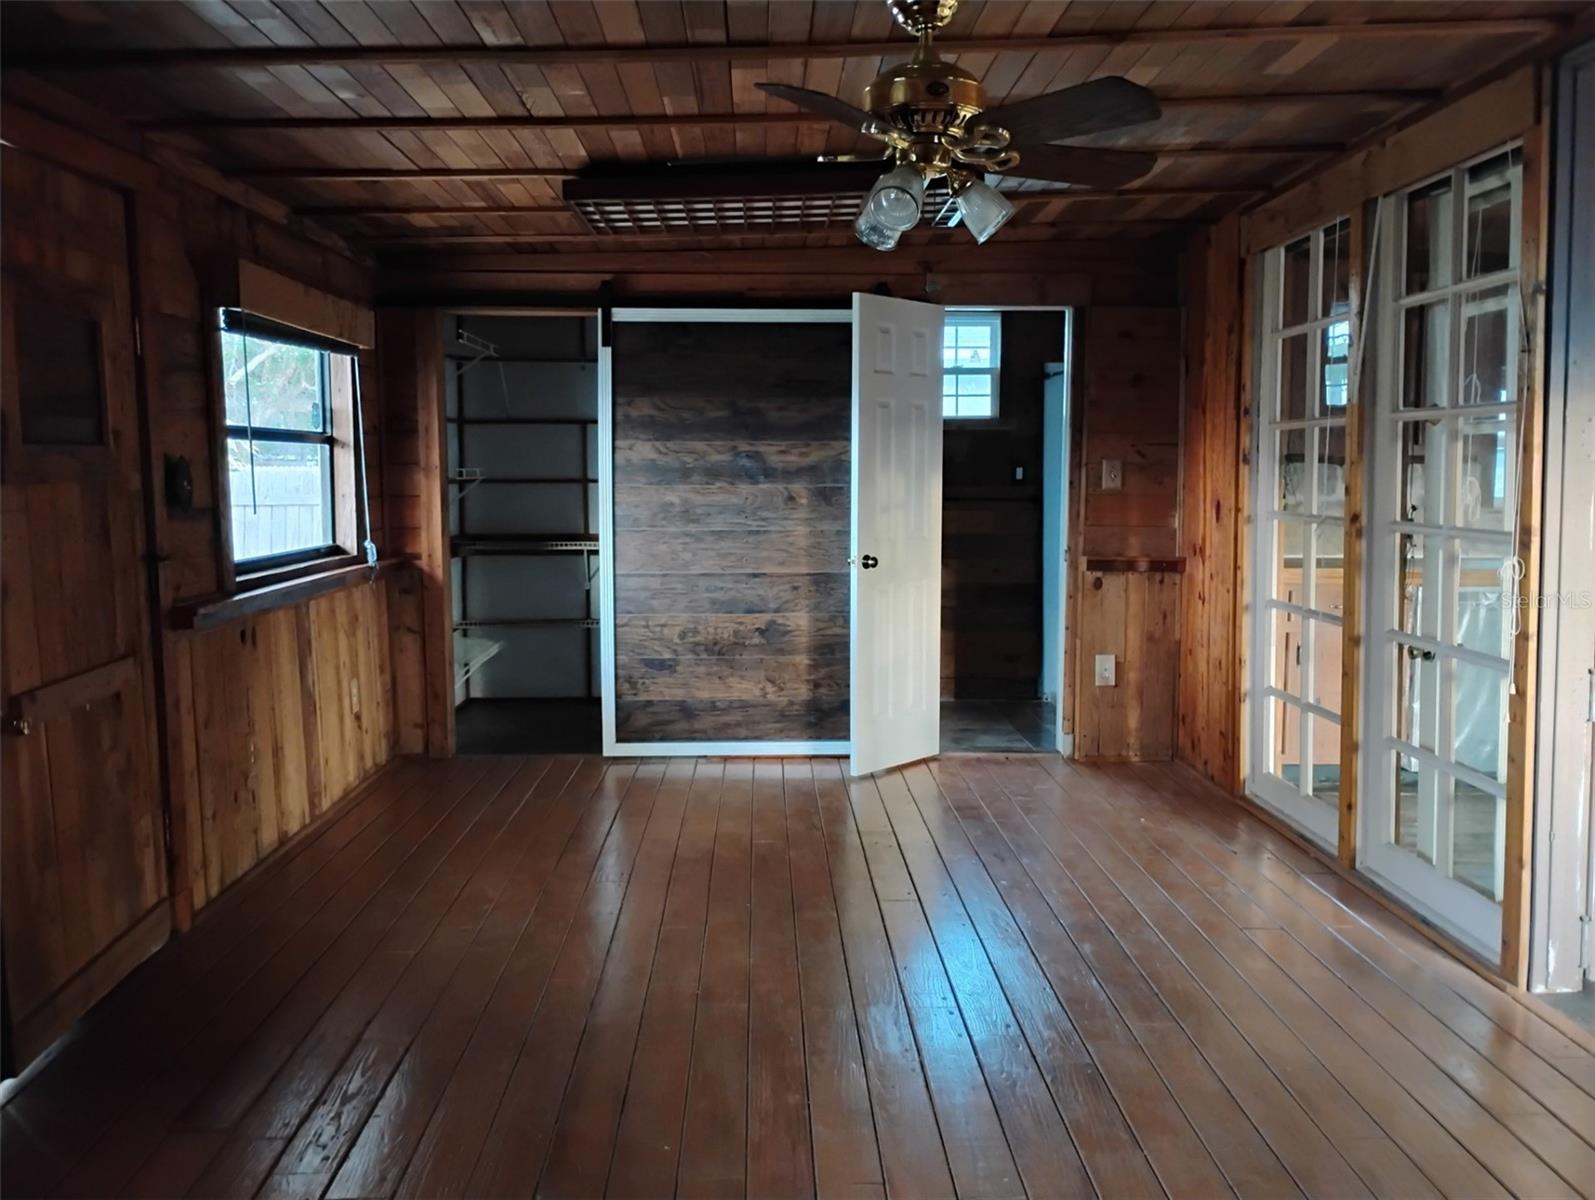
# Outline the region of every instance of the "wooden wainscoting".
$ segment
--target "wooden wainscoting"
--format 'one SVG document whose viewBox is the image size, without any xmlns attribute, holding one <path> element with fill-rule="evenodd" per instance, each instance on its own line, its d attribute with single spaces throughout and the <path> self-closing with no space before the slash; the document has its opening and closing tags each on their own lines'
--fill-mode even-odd
<svg viewBox="0 0 1595 1200">
<path fill-rule="evenodd" d="M 848 587 L 851 328 L 847 323 L 616 324 L 613 328 L 616 732 L 621 742 L 834 740 L 848 737 Z"/>
<path fill-rule="evenodd" d="M 173 657 L 178 671 L 169 681 L 174 701 L 173 786 L 186 810 L 196 815 L 187 827 L 191 887 L 196 907 L 214 897 L 292 835 L 309 824 L 390 759 L 394 748 L 394 725 L 388 650 L 388 587 L 384 581 L 355 586 L 203 633 L 175 635 Z"/>
<path fill-rule="evenodd" d="M 1092 570 L 1088 559 L 1083 579 L 1078 620 L 1080 647 L 1074 685 L 1076 700 L 1075 755 L 1083 759 L 1126 760 L 1160 760 L 1170 758 L 1173 750 L 1177 654 L 1177 618 L 1181 576 L 1177 570 Z M 1094 680 L 1095 656 L 1109 653 L 1115 657 L 1115 684 L 1098 687 Z"/>
</svg>

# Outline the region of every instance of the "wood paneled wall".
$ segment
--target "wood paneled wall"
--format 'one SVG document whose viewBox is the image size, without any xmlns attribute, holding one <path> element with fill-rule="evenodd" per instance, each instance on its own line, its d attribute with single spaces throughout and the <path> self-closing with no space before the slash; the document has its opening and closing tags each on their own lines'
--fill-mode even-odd
<svg viewBox="0 0 1595 1200">
<path fill-rule="evenodd" d="M 305 827 L 379 767 L 392 753 L 391 685 L 387 649 L 387 586 L 379 581 L 340 590 L 299 605 L 179 638 L 173 650 L 176 673 L 168 681 L 171 697 L 182 707 L 174 734 L 174 777 L 199 806 L 186 828 L 193 895 L 212 898 L 292 834 Z"/>
<path fill-rule="evenodd" d="M 990 422 L 953 423 L 945 426 L 943 461 L 943 555 L 942 697 L 1035 699 L 1038 689 L 1041 653 L 1041 492 L 1044 364 L 1064 359 L 1065 317 L 1062 312 L 1007 312 L 1002 314 L 998 417 Z"/>
<path fill-rule="evenodd" d="M 1239 217 L 1230 217 L 1191 241 L 1184 262 L 1186 305 L 1184 434 L 1181 500 L 1181 545 L 1186 567 L 1179 626 L 1180 669 L 1176 752 L 1227 791 L 1240 789 L 1242 753 L 1241 694 L 1245 663 L 1244 592 L 1242 578 L 1245 508 L 1250 464 L 1246 449 L 1245 374 L 1240 361 L 1245 311 Z"/>
<path fill-rule="evenodd" d="M 1120 571 L 1138 560 L 1175 560 L 1179 553 L 1180 359 L 1181 312 L 1175 307 L 1097 307 L 1081 314 L 1076 326 L 1078 360 L 1071 487 L 1074 516 L 1071 526 L 1071 615 L 1067 654 L 1073 694 L 1071 727 L 1078 757 L 1111 759 L 1159 759 L 1171 756 L 1177 647 L 1172 625 L 1180 583 L 1178 571 Z M 1116 657 L 1116 683 L 1110 687 L 1095 684 L 1095 657 L 1106 653 Z M 1103 460 L 1118 460 L 1123 469 L 1120 488 L 1103 487 Z M 1116 564 L 1114 569 L 1090 571 L 1093 560 Z"/>
<path fill-rule="evenodd" d="M 616 712 L 618 737 L 622 742 L 831 740 L 848 737 L 848 589 L 851 327 L 844 324 L 617 324 L 613 327 Z"/>
<path fill-rule="evenodd" d="M 374 583 L 201 633 L 167 630 L 163 633 L 168 770 L 172 812 L 174 895 L 181 921 L 388 760 L 394 749 L 384 585 Z M 232 299 L 240 260 L 251 261 L 305 284 L 366 305 L 371 277 L 364 267 L 247 209 L 169 175 L 153 189 L 134 193 L 143 314 L 151 473 L 157 493 L 154 516 L 163 628 L 174 607 L 225 587 L 223 524 L 230 518 L 221 505 L 217 383 L 212 366 L 215 307 Z M 361 361 L 373 535 L 380 549 L 386 541 L 380 432 L 381 407 L 372 354 Z M 193 510 L 179 513 L 158 494 L 167 456 L 187 457 L 196 486 Z"/>
<path fill-rule="evenodd" d="M 6 136 L 26 150 L 120 188 L 131 214 L 133 301 L 142 348 L 137 383 L 142 388 L 150 504 L 150 553 L 157 564 L 157 615 L 174 917 L 180 927 L 221 889 L 390 759 L 394 749 L 385 584 L 362 586 L 201 633 L 177 631 L 171 618 L 174 608 L 221 592 L 226 581 L 219 394 L 213 366 L 214 308 L 237 299 L 239 262 L 249 261 L 303 285 L 369 308 L 371 270 L 339 250 L 333 238 L 293 226 L 283 209 L 218 179 L 213 189 L 192 182 L 193 172 L 156 164 L 136 153 L 8 104 Z M 373 537 L 385 544 L 379 397 L 371 355 L 361 363 Z M 165 464 L 174 457 L 188 460 L 194 485 L 192 507 L 183 512 L 164 495 Z"/>
<path fill-rule="evenodd" d="M 1177 572 L 1125 571 L 1086 571 L 1081 592 L 1079 627 L 1080 641 L 1086 651 L 1077 682 L 1080 689 L 1075 734 L 1075 755 L 1087 759 L 1160 760 L 1172 757 L 1180 579 Z M 1096 654 L 1113 654 L 1116 660 L 1115 686 L 1097 687 L 1093 681 L 1093 659 Z"/>
</svg>

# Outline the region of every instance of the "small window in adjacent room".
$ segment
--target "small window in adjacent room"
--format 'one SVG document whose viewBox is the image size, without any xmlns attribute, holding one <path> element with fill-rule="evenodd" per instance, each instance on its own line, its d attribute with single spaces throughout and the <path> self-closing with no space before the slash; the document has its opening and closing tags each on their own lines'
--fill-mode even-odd
<svg viewBox="0 0 1595 1200">
<path fill-rule="evenodd" d="M 352 427 L 351 406 L 356 366 L 353 349 L 233 310 L 223 310 L 221 352 L 227 439 L 227 470 L 234 562 L 251 570 L 285 566 L 353 549 L 353 529 L 340 529 L 339 508 L 355 486 L 355 471 L 339 463 L 337 427 Z"/>
<path fill-rule="evenodd" d="M 944 328 L 944 359 L 943 392 L 944 420 L 982 420 L 998 416 L 998 388 L 1001 324 L 1000 314 L 991 312 L 948 312 Z"/>
</svg>

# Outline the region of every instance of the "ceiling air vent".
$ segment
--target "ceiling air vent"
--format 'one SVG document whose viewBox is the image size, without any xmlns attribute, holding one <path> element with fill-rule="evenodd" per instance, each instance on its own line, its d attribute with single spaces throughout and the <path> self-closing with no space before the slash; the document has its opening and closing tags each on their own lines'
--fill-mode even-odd
<svg viewBox="0 0 1595 1200">
<path fill-rule="evenodd" d="M 803 232 L 854 221 L 866 194 L 885 168 L 884 162 L 826 163 L 804 160 L 763 165 L 682 163 L 623 171 L 613 168 L 592 170 L 563 184 L 563 199 L 594 234 L 608 236 L 672 233 L 690 234 Z M 955 212 L 944 194 L 926 197 L 928 213 Z M 939 214 L 936 224 L 947 223 Z"/>
</svg>

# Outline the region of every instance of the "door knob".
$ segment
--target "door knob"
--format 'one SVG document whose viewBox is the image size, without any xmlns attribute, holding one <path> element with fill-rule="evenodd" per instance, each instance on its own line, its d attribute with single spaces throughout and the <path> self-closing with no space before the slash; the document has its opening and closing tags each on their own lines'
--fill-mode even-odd
<svg viewBox="0 0 1595 1200">
<path fill-rule="evenodd" d="M 861 568 L 866 570 L 875 568 L 879 565 L 879 561 L 875 556 L 869 555 L 863 555 L 860 561 Z"/>
</svg>

